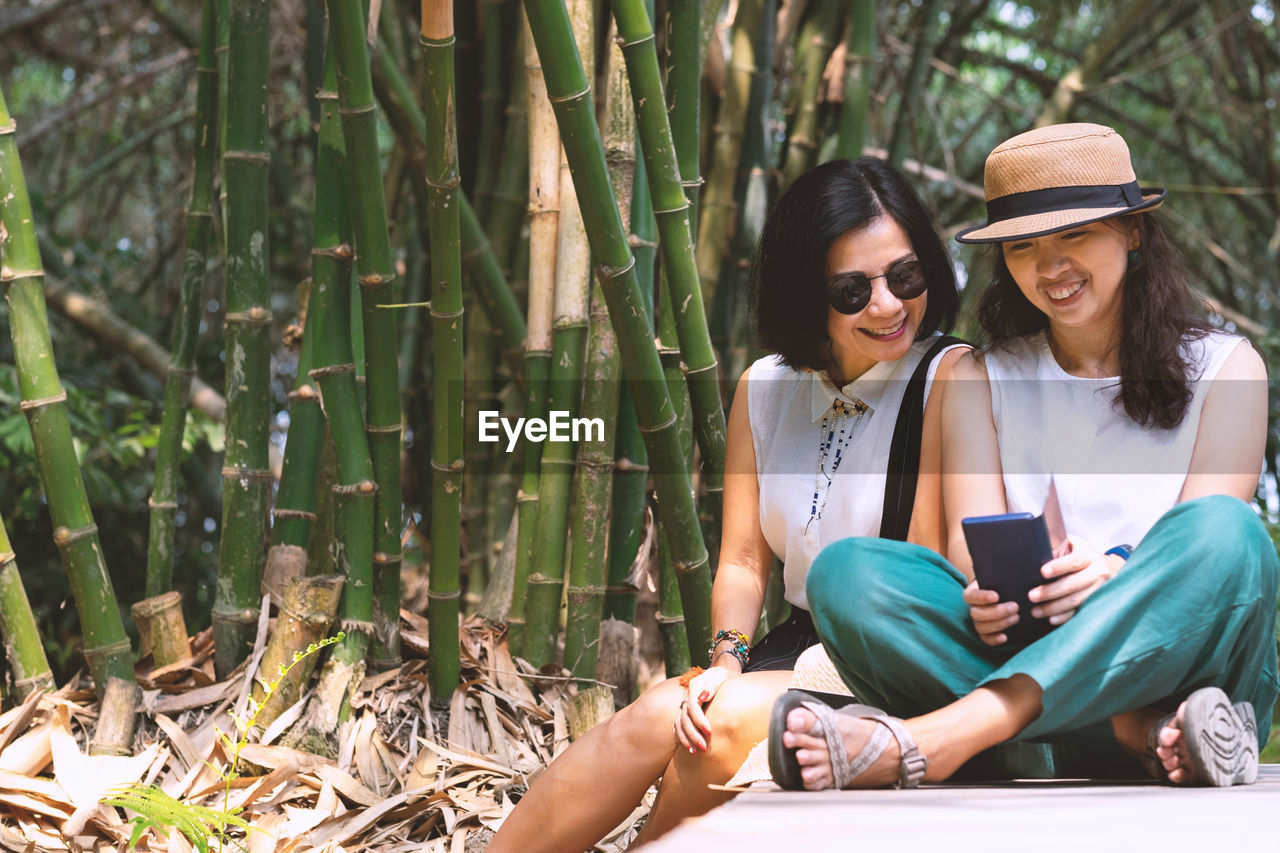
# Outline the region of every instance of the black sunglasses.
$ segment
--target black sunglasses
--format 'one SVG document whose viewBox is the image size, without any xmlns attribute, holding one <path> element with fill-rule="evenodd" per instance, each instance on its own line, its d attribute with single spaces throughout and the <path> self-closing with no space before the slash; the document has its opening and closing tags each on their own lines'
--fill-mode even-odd
<svg viewBox="0 0 1280 853">
<path fill-rule="evenodd" d="M 851 315 L 862 311 L 870 301 L 873 280 L 884 278 L 891 293 L 900 300 L 914 299 L 924 294 L 928 287 L 928 281 L 924 267 L 919 260 L 901 262 L 892 267 L 883 275 L 870 277 L 862 273 L 847 273 L 830 280 L 827 285 L 828 301 L 832 308 L 842 314 Z"/>
</svg>

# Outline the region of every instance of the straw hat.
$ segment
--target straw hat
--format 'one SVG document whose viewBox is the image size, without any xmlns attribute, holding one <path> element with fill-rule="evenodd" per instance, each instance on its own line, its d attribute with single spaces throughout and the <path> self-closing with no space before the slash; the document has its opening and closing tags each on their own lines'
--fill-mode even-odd
<svg viewBox="0 0 1280 853">
<path fill-rule="evenodd" d="M 984 178 L 988 223 L 960 231 L 955 238 L 961 243 L 989 243 L 1044 235 L 1075 226 L 1124 214 L 1156 209 L 1167 194 L 1163 188 L 1139 187 L 1124 139 L 1113 128 L 1087 123 L 1070 123 L 1039 128 L 1013 137 L 995 148 L 986 160 Z"/>
</svg>

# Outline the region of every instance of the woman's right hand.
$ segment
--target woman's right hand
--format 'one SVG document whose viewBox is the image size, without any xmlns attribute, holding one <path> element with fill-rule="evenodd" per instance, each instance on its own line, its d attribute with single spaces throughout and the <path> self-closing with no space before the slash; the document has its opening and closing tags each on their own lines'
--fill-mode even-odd
<svg viewBox="0 0 1280 853">
<path fill-rule="evenodd" d="M 1007 636 L 1003 632 L 1019 621 L 1017 602 L 1000 602 L 998 594 L 994 591 L 980 588 L 975 580 L 969 583 L 964 592 L 964 600 L 969 606 L 969 612 L 975 628 L 981 640 L 987 645 L 998 646 L 1007 642 Z"/>
<path fill-rule="evenodd" d="M 723 683 L 736 674 L 725 666 L 713 666 L 693 678 L 686 687 L 674 724 L 674 733 L 682 748 L 691 753 L 707 751 L 710 728 L 705 711 Z"/>
</svg>

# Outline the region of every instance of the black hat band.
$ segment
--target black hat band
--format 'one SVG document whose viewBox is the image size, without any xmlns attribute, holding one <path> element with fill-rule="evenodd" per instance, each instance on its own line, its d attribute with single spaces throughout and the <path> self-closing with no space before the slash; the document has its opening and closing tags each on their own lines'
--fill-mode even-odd
<svg viewBox="0 0 1280 853">
<path fill-rule="evenodd" d="M 1012 194 L 988 201 L 986 205 L 989 224 L 1011 219 L 1062 210 L 1097 208 L 1129 208 L 1142 204 L 1143 197 L 1137 181 L 1116 185 L 1104 185 L 1057 187 Z"/>
</svg>

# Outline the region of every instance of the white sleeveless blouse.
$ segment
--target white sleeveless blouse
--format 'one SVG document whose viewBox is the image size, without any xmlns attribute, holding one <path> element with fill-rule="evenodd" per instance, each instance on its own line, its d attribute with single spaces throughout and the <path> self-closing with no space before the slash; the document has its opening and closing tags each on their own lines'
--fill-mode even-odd
<svg viewBox="0 0 1280 853">
<path fill-rule="evenodd" d="M 1056 490 L 1066 533 L 1080 536 L 1100 551 L 1122 543 L 1136 546 L 1157 520 L 1177 503 L 1191 461 L 1206 393 L 1226 360 L 1243 339 L 1220 331 L 1183 345 L 1183 353 L 1191 369 L 1193 396 L 1183 421 L 1173 429 L 1144 428 L 1132 422 L 1116 404 L 1120 377 L 1086 378 L 1070 375 L 1056 362 L 1043 331 L 987 352 L 985 358 L 1009 512 L 1043 512 L 1051 484 Z"/>
<path fill-rule="evenodd" d="M 767 356 L 752 364 L 747 384 L 747 402 L 759 487 L 759 520 L 770 549 L 783 562 L 785 597 L 792 604 L 806 609 L 805 580 L 812 561 L 823 547 L 848 536 L 878 536 L 881 522 L 888 458 L 900 403 L 908 381 L 934 339 L 915 341 L 907 355 L 898 361 L 878 363 L 861 376 L 838 390 L 824 373 L 797 371 L 784 365 L 777 356 Z M 830 414 L 837 399 L 852 406 L 861 401 L 867 408 L 861 416 L 851 412 L 842 419 L 847 431 L 839 468 L 829 482 L 818 472 L 824 415 Z M 940 359 L 936 356 L 926 375 L 925 401 Z M 835 450 L 833 446 L 823 465 L 827 474 L 833 469 Z"/>
</svg>

